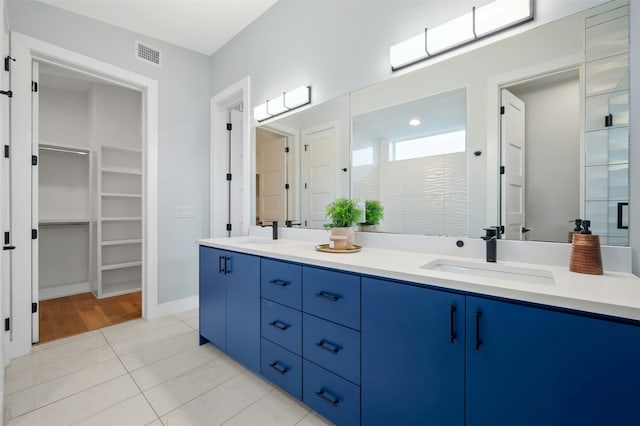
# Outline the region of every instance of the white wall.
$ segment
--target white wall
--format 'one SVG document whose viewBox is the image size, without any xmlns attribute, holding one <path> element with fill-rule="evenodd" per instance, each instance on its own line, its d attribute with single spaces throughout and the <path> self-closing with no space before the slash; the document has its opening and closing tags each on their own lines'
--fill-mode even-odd
<svg viewBox="0 0 640 426">
<path fill-rule="evenodd" d="M 89 95 L 87 91 L 75 90 L 65 90 L 49 86 L 41 82 L 39 93 L 39 103 L 41 113 L 39 117 L 39 134 L 41 142 L 89 148 Z"/>
<path fill-rule="evenodd" d="M 198 289 L 197 248 L 193 240 L 209 236 L 209 181 L 208 177 L 209 111 L 209 58 L 204 55 L 30 0 L 8 2 L 10 29 L 158 80 L 159 93 L 158 194 L 158 261 L 159 265 L 158 302 L 162 303 L 197 295 Z M 162 51 L 162 68 L 140 61 L 134 56 L 136 39 Z M 195 218 L 176 219 L 177 206 L 194 206 Z"/>
</svg>

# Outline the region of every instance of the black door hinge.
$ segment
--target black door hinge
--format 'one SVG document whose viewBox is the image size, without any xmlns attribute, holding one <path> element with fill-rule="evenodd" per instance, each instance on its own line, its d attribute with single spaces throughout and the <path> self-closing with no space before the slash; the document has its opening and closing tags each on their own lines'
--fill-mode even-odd
<svg viewBox="0 0 640 426">
<path fill-rule="evenodd" d="M 13 96 L 13 92 L 11 90 L 7 91 L 1 91 L 0 89 L 0 94 L 8 96 L 10 98 L 14 97 Z"/>
<path fill-rule="evenodd" d="M 32 313 L 34 313 L 38 312 L 38 304 L 37 302 L 33 302 L 32 305 L 31 309 Z"/>
<path fill-rule="evenodd" d="M 304 221 L 305 227 L 307 226 L 307 220 Z"/>
<path fill-rule="evenodd" d="M 4 244 L 6 245 L 10 243 L 10 233 L 11 232 L 7 231 L 5 232 L 4 233 Z"/>
<path fill-rule="evenodd" d="M 6 56 L 4 59 L 4 70 L 8 72 L 10 71 L 10 65 L 11 61 L 15 62 L 15 59 L 10 56 Z"/>
<path fill-rule="evenodd" d="M 228 223 L 227 225 L 226 223 L 226 230 L 228 231 L 232 231 L 232 224 Z"/>
<path fill-rule="evenodd" d="M 308 144 L 304 144 L 304 151 L 306 152 L 308 148 Z"/>
<path fill-rule="evenodd" d="M 307 189 L 307 184 L 305 181 L 304 185 L 304 189 Z"/>
<path fill-rule="evenodd" d="M 232 129 L 232 123 L 227 123 L 226 125 L 226 129 L 227 131 L 231 131 Z"/>
<path fill-rule="evenodd" d="M 36 229 L 32 229 L 31 232 L 31 238 L 33 239 L 37 239 L 38 237 L 38 230 Z"/>
<path fill-rule="evenodd" d="M 284 149 L 285 153 L 289 153 L 290 151 L 289 147 L 285 147 Z"/>
<path fill-rule="evenodd" d="M 503 175 L 505 174 L 505 166 L 500 166 L 500 174 Z"/>
<path fill-rule="evenodd" d="M 38 164 L 38 157 L 36 155 L 32 155 L 31 164 L 33 166 L 37 166 Z"/>
<path fill-rule="evenodd" d="M 290 189 L 290 186 L 287 182 L 285 185 L 285 189 L 287 190 Z"/>
<path fill-rule="evenodd" d="M 231 181 L 232 179 L 232 175 L 231 173 L 227 173 L 226 175 L 226 179 L 227 181 Z"/>
<path fill-rule="evenodd" d="M 34 81 L 32 81 L 32 92 L 38 92 L 38 82 Z"/>
<path fill-rule="evenodd" d="M 503 115 L 505 114 L 505 108 L 506 107 L 502 106 L 500 108 L 500 114 Z"/>
<path fill-rule="evenodd" d="M 5 318 L 5 331 L 9 331 L 11 329 L 10 326 L 11 322 L 10 318 Z"/>
<path fill-rule="evenodd" d="M 8 145 L 4 145 L 4 158 L 10 158 L 10 146 Z"/>
</svg>

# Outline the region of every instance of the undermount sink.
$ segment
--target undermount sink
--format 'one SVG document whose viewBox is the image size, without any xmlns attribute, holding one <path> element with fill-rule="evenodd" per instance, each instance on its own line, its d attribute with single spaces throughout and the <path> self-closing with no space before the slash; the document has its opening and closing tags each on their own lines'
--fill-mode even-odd
<svg viewBox="0 0 640 426">
<path fill-rule="evenodd" d="M 447 272 L 472 276 L 491 278 L 523 283 L 549 285 L 555 285 L 552 273 L 549 271 L 531 268 L 525 268 L 508 265 L 470 262 L 458 260 L 441 259 L 437 259 L 422 266 L 420 268 L 430 270 Z"/>
<path fill-rule="evenodd" d="M 272 243 L 277 240 L 270 239 L 252 238 L 249 238 L 241 240 L 235 242 L 237 243 L 242 244 L 272 244 Z"/>
</svg>

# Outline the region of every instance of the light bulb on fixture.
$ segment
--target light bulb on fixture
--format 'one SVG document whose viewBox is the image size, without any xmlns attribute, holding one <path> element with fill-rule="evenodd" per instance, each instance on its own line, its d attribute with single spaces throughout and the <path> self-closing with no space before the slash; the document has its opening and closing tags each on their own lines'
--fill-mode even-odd
<svg viewBox="0 0 640 426">
<path fill-rule="evenodd" d="M 409 122 L 410 127 L 411 126 L 417 126 L 421 124 L 421 121 L 419 119 L 415 118 L 411 119 Z"/>
</svg>

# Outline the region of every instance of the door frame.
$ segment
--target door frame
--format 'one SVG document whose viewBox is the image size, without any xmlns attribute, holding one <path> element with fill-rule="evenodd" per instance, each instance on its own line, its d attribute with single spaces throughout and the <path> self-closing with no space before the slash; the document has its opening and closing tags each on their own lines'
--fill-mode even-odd
<svg viewBox="0 0 640 426">
<path fill-rule="evenodd" d="M 255 151 L 255 138 L 251 135 L 252 128 L 250 120 L 250 77 L 247 76 L 214 96 L 210 97 L 210 192 L 210 225 L 209 238 L 226 237 L 227 210 L 219 207 L 229 202 L 225 197 L 227 190 L 227 182 L 226 177 L 228 164 L 226 156 L 219 153 L 227 153 L 227 133 L 228 111 L 232 106 L 242 103 L 243 127 L 242 143 L 243 171 L 239 182 L 244 189 L 241 205 L 241 210 L 243 226 L 241 230 L 241 235 L 247 235 L 252 215 L 255 216 L 255 208 L 250 198 L 255 192 L 255 184 L 250 177 L 255 174 L 255 156 L 251 154 Z"/>
<path fill-rule="evenodd" d="M 25 177 L 25 182 L 31 182 L 30 158 L 32 154 L 31 117 L 31 62 L 36 60 L 90 74 L 115 84 L 141 92 L 143 113 L 142 133 L 143 153 L 143 191 L 144 195 L 143 214 L 145 218 L 143 231 L 142 318 L 154 318 L 162 314 L 158 301 L 158 145 L 158 84 L 156 80 L 128 70 L 43 41 L 20 33 L 11 32 L 11 55 L 17 60 L 12 65 L 12 88 L 13 92 L 11 126 L 11 142 L 14 167 L 20 167 L 19 175 Z M 7 359 L 31 353 L 31 286 L 14 286 L 11 303 L 13 307 L 12 318 L 13 341 L 7 341 L 6 350 Z M 30 233 L 25 232 L 31 229 L 31 192 L 22 190 L 25 195 L 14 199 L 13 211 L 14 245 L 18 247 L 31 247 Z M 31 282 L 31 252 L 28 256 L 23 256 L 12 268 L 20 277 L 14 276 L 13 282 Z"/>
<path fill-rule="evenodd" d="M 580 91 L 580 98 L 584 100 L 584 54 L 576 54 L 561 59 L 537 64 L 532 66 L 491 77 L 487 83 L 487 96 L 486 121 L 487 125 L 486 166 L 486 200 L 496 200 L 496 203 L 486 202 L 486 226 L 498 224 L 500 220 L 501 204 L 501 176 L 499 172 L 500 158 L 500 121 L 501 89 L 512 85 L 555 73 L 575 69 L 579 69 Z M 581 155 L 581 189 L 581 210 L 584 203 L 584 159 Z M 584 123 L 581 119 L 580 137 L 582 150 L 584 146 Z M 580 115 L 584 117 L 584 102 L 580 103 Z"/>
</svg>

